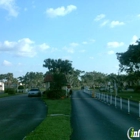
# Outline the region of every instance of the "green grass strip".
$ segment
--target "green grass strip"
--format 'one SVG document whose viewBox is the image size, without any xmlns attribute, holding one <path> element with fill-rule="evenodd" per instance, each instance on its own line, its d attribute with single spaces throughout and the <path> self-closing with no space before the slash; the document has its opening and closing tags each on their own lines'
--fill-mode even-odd
<svg viewBox="0 0 140 140">
<path fill-rule="evenodd" d="M 45 100 L 46 103 L 48 107 L 48 112 L 47 116 L 41 124 L 32 132 L 27 136 L 25 140 L 68 140 L 70 139 L 71 131 L 70 119 L 71 111 L 71 104 L 70 99 L 65 99 L 63 100 Z"/>
</svg>

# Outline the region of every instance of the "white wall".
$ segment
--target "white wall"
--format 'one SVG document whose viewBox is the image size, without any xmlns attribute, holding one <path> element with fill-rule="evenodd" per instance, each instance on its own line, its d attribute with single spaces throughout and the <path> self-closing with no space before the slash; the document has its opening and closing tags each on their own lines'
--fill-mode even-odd
<svg viewBox="0 0 140 140">
<path fill-rule="evenodd" d="M 2 82 L 0 82 L 0 91 L 4 91 L 4 83 Z"/>
</svg>

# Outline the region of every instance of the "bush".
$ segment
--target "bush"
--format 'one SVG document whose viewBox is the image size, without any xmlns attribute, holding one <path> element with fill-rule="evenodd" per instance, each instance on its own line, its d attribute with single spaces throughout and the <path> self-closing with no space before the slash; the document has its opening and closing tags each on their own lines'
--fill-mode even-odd
<svg viewBox="0 0 140 140">
<path fill-rule="evenodd" d="M 17 92 L 19 92 L 23 93 L 24 91 L 24 86 L 20 85 L 21 86 L 18 86 Z"/>
<path fill-rule="evenodd" d="M 140 86 L 134 86 L 134 91 L 136 92 L 140 92 Z"/>
<path fill-rule="evenodd" d="M 4 92 L 9 94 L 12 95 L 10 94 L 15 94 L 16 92 L 14 88 L 6 88 Z"/>
<path fill-rule="evenodd" d="M 59 99 L 65 96 L 66 92 L 65 90 L 48 90 L 45 92 L 48 99 Z"/>
<path fill-rule="evenodd" d="M 20 90 L 24 89 L 24 86 L 20 85 L 19 87 L 18 85 L 18 89 L 22 89 Z"/>
<path fill-rule="evenodd" d="M 120 87 L 118 87 L 118 93 L 122 92 L 122 88 Z"/>
</svg>

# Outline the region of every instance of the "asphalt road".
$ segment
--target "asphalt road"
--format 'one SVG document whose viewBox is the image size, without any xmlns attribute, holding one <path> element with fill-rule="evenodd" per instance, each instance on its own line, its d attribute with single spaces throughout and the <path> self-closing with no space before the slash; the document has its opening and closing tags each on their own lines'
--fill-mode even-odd
<svg viewBox="0 0 140 140">
<path fill-rule="evenodd" d="M 139 130 L 140 128 L 140 121 L 135 115 L 129 114 L 129 115 L 125 112 L 119 109 L 109 105 L 96 99 L 92 98 L 90 94 L 85 93 L 82 91 L 75 91 L 72 96 L 72 116 L 71 120 L 73 131 L 72 135 L 71 136 L 71 140 L 128 140 L 127 134 L 128 128 L 133 127 L 135 131 Z M 139 139 L 140 139 L 140 138 L 136 138 Z"/>
<path fill-rule="evenodd" d="M 37 97 L 27 97 L 27 95 L 17 95 L 19 96 L 14 96 L 2 98 L 0 98 L 0 140 L 21 140 L 28 134 L 36 128 L 46 116 L 46 108 L 45 103 L 43 103 L 41 99 Z"/>
</svg>

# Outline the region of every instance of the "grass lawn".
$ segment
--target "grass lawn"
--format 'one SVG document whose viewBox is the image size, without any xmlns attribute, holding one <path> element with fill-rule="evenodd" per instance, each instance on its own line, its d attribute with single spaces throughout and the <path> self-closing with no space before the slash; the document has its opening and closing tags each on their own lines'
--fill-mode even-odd
<svg viewBox="0 0 140 140">
<path fill-rule="evenodd" d="M 128 99 L 139 102 L 140 100 L 140 93 L 132 92 L 120 92 L 122 93 L 118 93 L 118 96 L 122 98 Z"/>
<path fill-rule="evenodd" d="M 71 101 L 68 97 L 67 99 L 55 100 L 48 100 L 44 99 L 48 107 L 48 111 L 47 116 L 41 124 L 32 132 L 24 139 L 27 140 L 68 140 L 70 139 L 71 131 L 70 117 L 71 113 Z"/>
<path fill-rule="evenodd" d="M 7 93 L 2 93 L 0 94 L 0 98 L 1 98 L 9 96 L 11 96 Z"/>
</svg>

